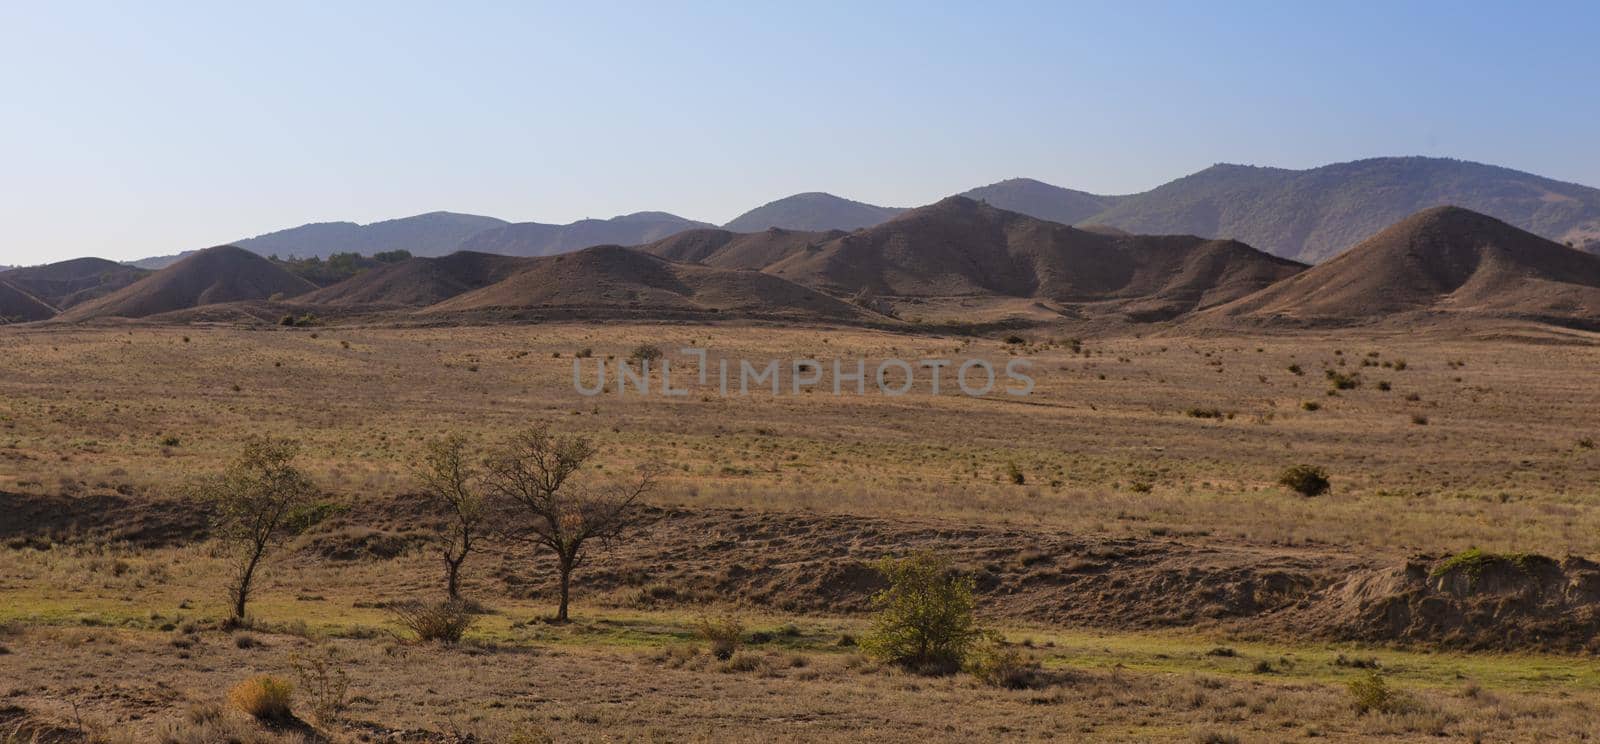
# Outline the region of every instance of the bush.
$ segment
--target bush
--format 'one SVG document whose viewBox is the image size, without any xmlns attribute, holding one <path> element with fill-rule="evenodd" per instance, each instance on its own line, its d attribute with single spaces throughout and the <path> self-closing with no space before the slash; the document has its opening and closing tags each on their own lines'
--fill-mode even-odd
<svg viewBox="0 0 1600 744">
<path fill-rule="evenodd" d="M 1304 401 L 1301 406 L 1303 410 L 1310 412 L 1314 412 L 1321 409 L 1321 404 L 1315 401 Z"/>
<path fill-rule="evenodd" d="M 1007 477 L 1012 484 L 1019 485 L 1024 485 L 1026 481 L 1025 475 L 1016 464 L 1013 462 L 1007 464 Z"/>
<path fill-rule="evenodd" d="M 1030 689 L 1042 685 L 1041 672 L 1038 663 L 1022 650 L 1006 644 L 997 634 L 986 634 L 973 647 L 965 664 L 967 671 L 986 684 L 1009 689 Z"/>
<path fill-rule="evenodd" d="M 281 721 L 291 718 L 292 688 L 289 682 L 269 675 L 259 675 L 236 685 L 228 692 L 228 701 L 235 707 L 258 720 L 267 721 Z"/>
<path fill-rule="evenodd" d="M 1327 492 L 1331 486 L 1326 472 L 1323 468 L 1316 466 L 1301 464 L 1286 468 L 1280 475 L 1277 482 L 1303 496 L 1310 497 L 1318 496 Z"/>
<path fill-rule="evenodd" d="M 649 344 L 641 344 L 633 349 L 630 353 L 629 357 L 629 361 L 634 362 L 649 362 L 657 360 L 661 358 L 663 354 L 659 347 Z"/>
<path fill-rule="evenodd" d="M 698 620 L 696 626 L 696 633 L 708 643 L 712 654 L 720 660 L 728 660 L 739 650 L 744 629 L 743 625 L 733 612 L 725 612 L 717 616 L 702 615 Z"/>
<path fill-rule="evenodd" d="M 325 653 L 291 657 L 291 661 L 301 687 L 310 699 L 312 713 L 319 724 L 328 725 L 339 720 L 348 706 L 349 676 L 340 668 L 331 648 Z"/>
<path fill-rule="evenodd" d="M 1224 417 L 1223 412 L 1217 408 L 1192 407 L 1186 410 L 1186 415 L 1193 418 L 1212 419 L 1220 419 Z"/>
<path fill-rule="evenodd" d="M 1390 713 L 1400 712 L 1407 708 L 1409 702 L 1405 695 L 1389 686 L 1386 681 L 1379 673 L 1374 671 L 1367 674 L 1348 683 L 1348 687 L 1356 712 L 1364 714 L 1369 712 Z"/>
<path fill-rule="evenodd" d="M 1005 337 L 1004 343 L 1008 345 L 1018 345 L 1027 343 L 1025 339 L 1019 335 L 1012 334 Z"/>
<path fill-rule="evenodd" d="M 433 603 L 427 603 L 415 600 L 392 605 L 388 608 L 398 623 L 416 635 L 418 641 L 457 644 L 476 621 L 469 604 L 458 599 Z"/>
<path fill-rule="evenodd" d="M 974 616 L 973 580 L 955 574 L 950 559 L 928 552 L 922 552 L 903 559 L 886 558 L 878 563 L 878 569 L 888 580 L 890 586 L 873 596 L 873 604 L 877 609 L 869 632 L 861 641 L 862 647 L 872 656 L 924 673 L 948 673 L 958 670 L 979 633 Z"/>
</svg>

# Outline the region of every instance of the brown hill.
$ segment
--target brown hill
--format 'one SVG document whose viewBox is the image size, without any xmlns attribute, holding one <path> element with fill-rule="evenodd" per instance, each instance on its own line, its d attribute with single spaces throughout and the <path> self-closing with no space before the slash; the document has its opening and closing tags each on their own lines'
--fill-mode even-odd
<svg viewBox="0 0 1600 744">
<path fill-rule="evenodd" d="M 218 303 L 298 296 L 315 289 L 315 285 L 284 270 L 267 259 L 246 250 L 232 246 L 220 246 L 197 252 L 166 268 L 108 295 L 79 305 L 61 314 L 60 320 L 77 321 L 102 317 L 142 317 Z"/>
<path fill-rule="evenodd" d="M 1230 301 L 1305 269 L 1302 264 L 1268 255 L 1233 241 L 1211 241 L 1191 236 L 1138 236 L 1086 231 L 989 206 L 963 197 L 953 197 L 906 213 L 884 224 L 840 236 L 821 245 L 794 251 L 764 268 L 767 273 L 838 294 L 866 293 L 887 296 L 1001 295 L 1067 302 L 1138 301 L 1142 312 L 1157 310 L 1163 316 Z"/>
<path fill-rule="evenodd" d="M 0 325 L 17 322 L 27 322 L 47 319 L 56 315 L 56 309 L 30 294 L 0 278 Z"/>
<path fill-rule="evenodd" d="M 80 258 L 45 265 L 21 268 L 0 272 L 0 279 L 56 308 L 67 309 L 87 301 L 103 296 L 135 282 L 147 275 L 147 271 L 100 258 Z"/>
<path fill-rule="evenodd" d="M 424 307 L 438 303 L 464 293 L 492 285 L 529 266 L 529 259 L 465 251 L 461 251 L 443 257 L 435 258 L 415 258 L 364 272 L 344 281 L 302 296 L 297 300 L 302 303 L 342 306 L 370 305 Z"/>
<path fill-rule="evenodd" d="M 426 309 L 430 313 L 537 307 L 583 309 L 661 310 L 817 316 L 836 318 L 854 318 L 866 314 L 860 308 L 775 277 L 752 271 L 737 271 L 669 261 L 642 252 L 616 246 L 598 246 L 573 253 L 533 259 L 525 269 L 496 284 L 458 296 Z"/>
<path fill-rule="evenodd" d="M 823 243 L 845 235 L 844 231 L 813 232 L 770 228 L 759 232 L 741 233 L 718 229 L 707 229 L 686 231 L 638 248 L 643 251 L 671 261 L 687 263 L 699 263 L 719 268 L 760 270 L 796 252 L 817 248 Z"/>
<path fill-rule="evenodd" d="M 1475 313 L 1553 321 L 1600 322 L 1600 257 L 1555 243 L 1485 215 L 1456 207 L 1435 207 L 1410 216 L 1325 263 L 1215 311 L 1218 316 L 1335 324 L 1365 322 L 1407 312 Z"/>
</svg>

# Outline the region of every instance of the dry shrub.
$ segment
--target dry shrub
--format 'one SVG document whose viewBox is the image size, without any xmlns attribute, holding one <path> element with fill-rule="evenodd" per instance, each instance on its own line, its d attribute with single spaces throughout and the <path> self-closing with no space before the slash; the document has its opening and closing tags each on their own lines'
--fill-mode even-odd
<svg viewBox="0 0 1600 744">
<path fill-rule="evenodd" d="M 1380 674 L 1374 671 L 1349 682 L 1348 687 L 1353 705 L 1358 713 L 1378 712 L 1388 714 L 1399 713 L 1410 707 L 1408 698 L 1403 693 L 1392 688 Z"/>
<path fill-rule="evenodd" d="M 459 643 L 461 639 L 476 621 L 469 605 L 461 600 L 449 600 L 433 603 L 412 600 L 391 605 L 389 610 L 399 624 L 415 634 L 418 641 L 451 644 Z"/>
<path fill-rule="evenodd" d="M 1303 496 L 1310 497 L 1319 496 L 1329 491 L 1330 483 L 1326 471 L 1321 467 L 1303 464 L 1288 467 L 1279 475 L 1278 483 L 1290 489 Z"/>
<path fill-rule="evenodd" d="M 739 649 L 744 631 L 744 626 L 736 614 L 730 611 L 726 611 L 715 616 L 703 615 L 697 620 L 696 631 L 699 636 L 708 643 L 712 654 L 719 660 L 729 660 Z"/>
<path fill-rule="evenodd" d="M 1007 644 L 996 634 L 988 633 L 970 650 L 966 663 L 966 670 L 986 684 L 1009 689 L 1033 689 L 1044 686 L 1045 680 L 1038 662 L 1021 649 Z"/>
<path fill-rule="evenodd" d="M 228 700 L 235 707 L 258 720 L 269 721 L 287 720 L 292 717 L 291 706 L 293 688 L 289 682 L 269 675 L 259 675 L 236 685 L 228 692 Z"/>
<path fill-rule="evenodd" d="M 292 657 L 291 662 L 296 672 L 301 689 L 309 699 L 312 713 L 318 723 L 326 725 L 338 721 L 348 707 L 349 676 L 340 665 L 331 647 L 322 652 Z"/>
<path fill-rule="evenodd" d="M 770 671 L 771 667 L 766 658 L 758 654 L 749 652 L 740 652 L 732 655 L 722 666 L 724 672 L 743 672 Z"/>
<path fill-rule="evenodd" d="M 237 719 L 229 718 L 219 705 L 194 706 L 179 720 L 166 722 L 157 729 L 155 741 L 161 744 L 216 744 L 223 741 L 232 744 L 302 744 L 305 738 L 293 733 L 278 734 Z"/>
</svg>

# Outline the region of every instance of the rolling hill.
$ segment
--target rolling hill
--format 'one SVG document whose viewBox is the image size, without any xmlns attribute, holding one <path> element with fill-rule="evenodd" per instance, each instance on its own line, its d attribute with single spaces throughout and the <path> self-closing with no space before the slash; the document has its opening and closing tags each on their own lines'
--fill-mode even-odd
<svg viewBox="0 0 1600 744">
<path fill-rule="evenodd" d="M 844 235 L 845 231 L 813 232 L 769 228 L 758 232 L 740 233 L 719 229 L 706 229 L 686 231 L 640 247 L 643 251 L 672 261 L 698 263 L 719 268 L 760 270 L 795 252 L 815 247 Z"/>
<path fill-rule="evenodd" d="M 557 225 L 532 222 L 508 224 L 480 232 L 465 240 L 458 246 L 461 250 L 524 257 L 554 255 L 597 245 L 614 244 L 640 244 L 660 239 L 685 230 L 713 227 L 708 224 L 687 219 L 663 212 L 640 212 L 604 220 L 588 219 L 564 225 Z"/>
<path fill-rule="evenodd" d="M 1519 228 L 1559 242 L 1569 240 L 1580 247 L 1590 240 L 1600 245 L 1600 190 L 1545 178 L 1505 168 L 1457 160 L 1415 157 L 1371 159 L 1301 170 L 1220 164 L 1140 194 L 1119 198 L 1115 204 L 1088 220 L 1140 233 L 1180 233 L 1237 239 L 1272 253 L 1310 263 L 1325 260 L 1411 214 L 1432 206 L 1454 205 L 1493 216 Z"/>
<path fill-rule="evenodd" d="M 1003 209 L 1054 222 L 1070 225 L 1083 221 L 1110 208 L 1123 197 L 1099 195 L 1067 189 L 1027 178 L 1013 178 L 963 192 L 959 195 Z"/>
<path fill-rule="evenodd" d="M 1410 216 L 1334 258 L 1293 277 L 1213 311 L 1214 316 L 1335 325 L 1367 322 L 1418 312 L 1508 316 L 1555 322 L 1600 323 L 1600 257 L 1555 243 L 1488 216 L 1457 207 L 1437 207 Z"/>
<path fill-rule="evenodd" d="M 56 316 L 56 309 L 30 294 L 10 284 L 0 277 L 0 325 L 11 323 L 43 320 Z"/>
<path fill-rule="evenodd" d="M 846 199 L 822 192 L 809 192 L 792 195 L 763 205 L 743 214 L 724 225 L 725 230 L 746 233 L 757 232 L 772 228 L 801 231 L 855 230 L 881 223 L 906 210 L 898 208 L 882 207 Z"/>
<path fill-rule="evenodd" d="M 505 279 L 530 265 L 531 259 L 463 251 L 435 258 L 414 258 L 361 273 L 347 280 L 299 297 L 298 302 L 338 306 L 392 306 L 425 307 L 473 290 L 483 288 Z"/>
<path fill-rule="evenodd" d="M 567 254 L 533 259 L 527 267 L 504 280 L 427 308 L 426 313 L 464 312 L 514 308 L 558 308 L 588 310 L 659 310 L 849 318 L 863 317 L 866 312 L 850 304 L 775 277 L 756 272 L 720 269 L 702 265 L 675 263 L 636 250 L 615 246 L 598 246 Z"/>
<path fill-rule="evenodd" d="M 56 308 L 63 310 L 110 293 L 135 282 L 147 275 L 146 271 L 100 258 L 80 258 L 45 265 L 14 269 L 0 273 L 0 279 Z"/>
<path fill-rule="evenodd" d="M 220 246 L 197 252 L 124 288 L 74 307 L 57 317 L 65 322 L 107 317 L 136 318 L 189 309 L 204 305 L 249 300 L 264 300 L 276 297 L 290 298 L 315 290 L 315 284 L 294 275 L 255 253 L 233 246 Z"/>
<path fill-rule="evenodd" d="M 325 258 L 335 253 L 351 252 L 369 256 L 377 252 L 405 250 L 417 256 L 436 256 L 451 253 L 466 239 L 479 232 L 505 225 L 505 221 L 496 218 L 440 211 L 363 225 L 350 222 L 315 223 L 235 241 L 231 244 L 264 256 L 277 255 L 282 257 Z"/>
</svg>

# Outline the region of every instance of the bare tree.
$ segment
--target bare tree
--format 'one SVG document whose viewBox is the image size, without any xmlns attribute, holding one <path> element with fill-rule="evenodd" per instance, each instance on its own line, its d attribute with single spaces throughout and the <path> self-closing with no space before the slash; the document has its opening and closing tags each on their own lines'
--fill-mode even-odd
<svg viewBox="0 0 1600 744">
<path fill-rule="evenodd" d="M 446 514 L 448 523 L 441 531 L 438 537 L 446 571 L 447 595 L 452 600 L 460 599 L 459 582 L 461 566 L 473 549 L 485 517 L 481 475 L 467 455 L 467 441 L 464 436 L 454 434 L 427 444 L 423 463 L 415 472 L 423 490 L 436 507 Z"/>
<path fill-rule="evenodd" d="M 634 484 L 585 485 L 572 478 L 598 451 L 586 437 L 553 435 L 547 425 L 539 425 L 513 435 L 486 463 L 486 477 L 489 493 L 508 509 L 503 529 L 507 537 L 546 548 L 555 555 L 559 576 L 559 605 L 555 622 L 567 622 L 572 573 L 586 559 L 585 546 L 592 541 L 602 543 L 615 539 L 635 522 L 637 502 L 653 487 L 654 469 L 650 468 Z"/>
<path fill-rule="evenodd" d="M 233 621 L 243 623 L 258 568 L 269 550 L 281 542 L 310 503 L 317 490 L 310 478 L 293 464 L 299 445 L 292 440 L 253 436 L 246 439 L 240 456 L 225 472 L 200 484 L 199 494 L 212 505 L 215 535 L 225 543 L 233 554 L 234 570 L 228 588 L 233 605 Z"/>
</svg>

